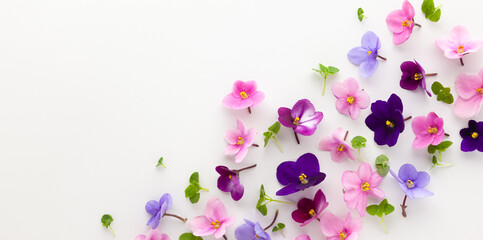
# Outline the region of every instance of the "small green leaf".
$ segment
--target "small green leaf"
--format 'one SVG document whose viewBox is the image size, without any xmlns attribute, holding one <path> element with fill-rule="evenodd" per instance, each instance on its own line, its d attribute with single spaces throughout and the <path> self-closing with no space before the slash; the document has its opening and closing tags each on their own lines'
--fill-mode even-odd
<svg viewBox="0 0 483 240">
<path fill-rule="evenodd" d="M 422 12 L 426 15 L 426 18 L 430 17 L 428 16 L 432 14 L 433 14 L 435 9 L 434 5 L 434 1 L 432 0 L 424 0 L 421 7 Z"/>
<path fill-rule="evenodd" d="M 331 66 L 328 67 L 330 73 L 333 74 L 334 74 L 340 71 L 338 68 Z"/>
<path fill-rule="evenodd" d="M 365 147 L 366 146 L 366 142 L 367 142 L 366 138 L 365 138 L 361 136 L 356 136 L 351 140 L 352 146 L 355 149 L 360 149 Z"/>
<path fill-rule="evenodd" d="M 101 221 L 104 227 L 108 228 L 113 221 L 113 220 L 112 216 L 108 214 L 104 214 L 101 218 Z"/>
<path fill-rule="evenodd" d="M 436 150 L 436 146 L 434 145 L 429 145 L 427 150 L 429 154 L 434 154 Z"/>
<path fill-rule="evenodd" d="M 261 198 L 265 198 L 266 194 L 264 189 L 264 185 L 262 183 L 260 190 L 259 198 L 260 197 Z"/>
<path fill-rule="evenodd" d="M 278 121 L 276 122 L 271 126 L 268 129 L 268 130 L 274 132 L 272 133 L 278 134 L 279 131 L 281 127 L 280 121 L 279 123 Z"/>
<path fill-rule="evenodd" d="M 200 190 L 200 186 L 195 184 L 190 184 L 185 190 L 185 197 L 190 198 L 188 197 L 192 197 L 197 194 Z"/>
<path fill-rule="evenodd" d="M 199 201 L 200 197 L 200 193 L 196 193 L 196 194 L 190 197 L 189 198 L 190 202 L 193 204 L 197 203 Z"/>
<path fill-rule="evenodd" d="M 279 229 L 276 225 L 274 228 L 273 226 L 272 232 L 275 232 L 279 230 Z"/>
<path fill-rule="evenodd" d="M 264 147 L 266 147 L 269 141 L 272 137 L 273 136 L 273 132 L 269 131 L 265 132 L 262 134 L 265 136 L 264 141 Z"/>
<path fill-rule="evenodd" d="M 432 159 L 432 163 L 435 165 L 439 164 L 438 163 L 437 159 L 435 155 L 433 155 Z"/>
<path fill-rule="evenodd" d="M 377 212 L 378 206 L 379 205 L 371 205 L 366 208 L 367 213 L 373 216 L 375 216 Z"/>
<path fill-rule="evenodd" d="M 319 64 L 320 70 L 322 73 L 327 74 L 329 71 L 327 67 L 322 64 Z"/>
<path fill-rule="evenodd" d="M 257 206 L 257 210 L 264 216 L 268 215 L 267 214 L 267 209 L 266 204 L 262 204 L 264 205 Z"/>
<path fill-rule="evenodd" d="M 375 163 L 377 171 L 380 176 L 385 177 L 388 173 L 390 169 L 390 167 L 388 164 L 389 158 L 385 155 L 379 155 L 376 159 Z"/>
<path fill-rule="evenodd" d="M 377 171 L 380 176 L 384 177 L 389 173 L 390 167 L 388 166 L 385 167 L 377 168 Z"/>
<path fill-rule="evenodd" d="M 158 161 L 158 162 L 156 166 L 157 167 L 162 166 L 166 168 L 164 164 L 163 163 L 163 157 L 161 157 Z"/>
<path fill-rule="evenodd" d="M 362 8 L 358 8 L 357 13 L 359 21 L 363 22 L 362 21 L 364 17 L 364 12 Z"/>
<path fill-rule="evenodd" d="M 388 203 L 386 206 L 385 210 L 384 214 L 385 212 L 385 215 L 389 215 L 391 213 L 395 210 L 394 206 Z"/>
<path fill-rule="evenodd" d="M 375 164 L 378 165 L 387 165 L 387 163 L 389 160 L 389 158 L 385 155 L 382 154 L 380 155 L 376 158 Z"/>
<path fill-rule="evenodd" d="M 444 88 L 442 84 L 440 82 L 436 81 L 432 84 L 431 89 L 432 91 L 435 95 L 439 95 L 437 94 Z"/>
<path fill-rule="evenodd" d="M 189 182 L 193 184 L 194 183 L 199 183 L 199 174 L 198 172 L 194 172 L 190 177 Z"/>
<path fill-rule="evenodd" d="M 285 224 L 283 223 L 278 223 L 277 225 L 280 230 L 284 229 L 285 228 Z"/>
<path fill-rule="evenodd" d="M 436 146 L 436 149 L 441 152 L 443 152 L 453 144 L 451 141 L 444 141 L 442 142 Z"/>
<path fill-rule="evenodd" d="M 438 22 L 440 20 L 441 14 L 441 9 L 438 8 L 429 18 L 430 21 L 434 22 Z"/>
<path fill-rule="evenodd" d="M 193 233 L 189 232 L 186 232 L 179 236 L 179 240 L 202 240 L 202 238 L 198 236 L 194 236 Z"/>
<path fill-rule="evenodd" d="M 381 202 L 378 207 L 377 210 L 376 214 L 377 216 L 382 218 L 385 211 L 385 210 L 387 203 L 387 199 L 385 199 L 382 201 Z"/>
</svg>

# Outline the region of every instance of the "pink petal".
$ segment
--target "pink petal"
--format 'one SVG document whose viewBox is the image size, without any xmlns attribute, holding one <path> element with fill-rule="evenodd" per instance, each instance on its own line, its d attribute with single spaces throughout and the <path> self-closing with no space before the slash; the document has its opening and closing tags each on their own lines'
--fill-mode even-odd
<svg viewBox="0 0 483 240">
<path fill-rule="evenodd" d="M 465 100 L 460 97 L 457 98 L 454 104 L 453 109 L 455 115 L 461 118 L 469 118 L 474 116 L 477 115 L 481 107 L 482 100 L 482 96 L 476 96 L 466 100 Z"/>
<path fill-rule="evenodd" d="M 343 130 L 345 129 L 339 127 L 339 128 L 336 129 L 332 134 L 332 138 L 337 141 L 342 142 L 346 132 L 346 130 Z"/>
<path fill-rule="evenodd" d="M 244 143 L 240 149 L 240 151 L 236 154 L 235 161 L 237 163 L 238 163 L 242 162 L 246 155 L 248 151 L 248 145 L 247 147 Z"/>
<path fill-rule="evenodd" d="M 229 156 L 237 154 L 240 150 L 241 146 L 234 144 L 235 145 L 230 144 L 228 145 L 227 145 L 224 151 L 224 154 Z"/>
<path fill-rule="evenodd" d="M 245 136 L 246 132 L 245 126 L 243 122 L 240 118 L 237 118 L 236 120 L 237 128 L 242 136 Z"/>
<path fill-rule="evenodd" d="M 390 31 L 394 33 L 400 33 L 403 31 L 404 27 L 403 28 L 402 23 L 405 19 L 406 21 L 405 13 L 403 10 L 397 9 L 398 10 L 394 10 L 389 13 L 386 19 L 386 22 Z"/>
<path fill-rule="evenodd" d="M 476 95 L 481 95 L 475 90 L 478 88 L 482 88 L 483 86 L 483 79 L 478 76 L 473 75 L 461 74 L 460 74 L 457 79 L 455 83 L 455 87 L 460 97 L 464 99 L 468 99 Z"/>
<path fill-rule="evenodd" d="M 452 49 L 448 49 L 444 51 L 444 56 L 450 59 L 458 59 L 462 57 L 462 54 L 458 53 L 457 52 L 456 48 Z"/>
<path fill-rule="evenodd" d="M 365 163 L 361 163 L 357 171 L 358 175 L 362 182 L 368 182 L 370 179 L 372 174 L 372 170 L 370 165 L 369 164 L 364 162 Z"/>
<path fill-rule="evenodd" d="M 446 39 L 437 39 L 435 42 L 436 46 L 440 48 L 440 49 L 444 51 L 452 49 L 454 49 L 454 43 L 453 43 L 450 41 Z"/>
<path fill-rule="evenodd" d="M 170 240 L 169 236 L 166 234 L 162 234 L 161 239 L 159 240 Z"/>
<path fill-rule="evenodd" d="M 244 92 L 245 91 L 248 95 L 249 97 L 255 93 L 257 89 L 257 85 L 255 81 L 251 80 L 246 82 L 245 82 L 242 87 Z"/>
<path fill-rule="evenodd" d="M 352 78 L 348 78 L 344 81 L 344 85 L 345 85 L 347 90 L 348 90 L 349 95 L 355 95 L 359 89 L 359 87 L 358 83 L 355 79 L 351 77 Z"/>
<path fill-rule="evenodd" d="M 244 81 L 239 80 L 235 81 L 235 82 L 233 86 L 233 94 L 237 96 L 240 96 L 240 94 L 243 90 L 244 92 L 244 84 L 246 83 L 242 82 Z"/>
<path fill-rule="evenodd" d="M 403 2 L 402 8 L 405 13 L 406 17 L 409 19 L 413 19 L 415 15 L 415 12 L 413 7 L 410 3 L 410 2 L 406 0 L 406 1 Z"/>
<path fill-rule="evenodd" d="M 471 35 L 469 31 L 466 27 L 459 25 L 453 28 L 450 33 L 450 40 L 460 45 L 464 45 L 464 43 L 472 41 L 471 40 Z"/>
<path fill-rule="evenodd" d="M 336 100 L 336 108 L 339 112 L 340 113 L 344 115 L 349 115 L 349 109 L 350 105 L 347 101 L 346 98 L 340 98 Z"/>
<path fill-rule="evenodd" d="M 358 91 L 355 97 L 356 98 L 356 102 L 362 110 L 368 107 L 370 103 L 370 99 L 368 94 L 364 91 Z"/>
<path fill-rule="evenodd" d="M 324 137 L 319 143 L 319 149 L 323 150 L 324 151 L 330 151 L 335 148 L 337 148 L 338 144 L 338 143 L 334 141 L 332 137 L 326 136 L 328 137 Z"/>
<path fill-rule="evenodd" d="M 153 229 L 149 230 L 149 231 L 146 236 L 146 240 L 161 240 L 162 236 L 161 231 L 157 228 L 155 229 Z"/>
<path fill-rule="evenodd" d="M 329 212 L 325 212 L 320 218 L 320 222 L 322 231 L 324 235 L 329 237 L 332 236 L 339 236 L 338 232 L 344 229 L 344 221 L 340 218 L 336 216 Z"/>
<path fill-rule="evenodd" d="M 381 189 L 377 188 L 372 188 L 366 193 L 372 197 L 377 198 L 382 200 L 383 198 L 384 200 L 385 194 Z"/>
<path fill-rule="evenodd" d="M 331 90 L 333 94 L 336 98 L 342 98 L 346 99 L 348 95 L 348 90 L 347 90 L 345 82 L 343 83 L 337 82 L 333 82 L 331 85 Z"/>
<path fill-rule="evenodd" d="M 252 104 L 252 101 L 245 101 L 248 99 L 244 99 L 240 97 L 236 97 L 233 93 L 230 93 L 223 98 L 222 102 L 227 108 L 234 109 L 241 109 L 246 108 Z"/>
<path fill-rule="evenodd" d="M 335 162 L 340 162 L 344 160 L 345 160 L 346 156 L 345 152 L 343 150 L 342 152 L 337 150 L 338 149 L 332 149 L 331 152 L 331 159 Z"/>
<path fill-rule="evenodd" d="M 427 135 L 422 135 L 416 136 L 415 140 L 413 142 L 412 147 L 415 149 L 419 149 L 428 147 L 428 146 L 433 142 L 434 138 L 432 135 L 433 134 L 425 134 Z"/>
<path fill-rule="evenodd" d="M 209 218 L 214 221 L 219 220 L 217 221 L 221 221 L 225 218 L 226 214 L 226 209 L 224 205 L 220 200 L 216 198 L 213 198 L 209 200 L 205 209 L 205 216 Z"/>
<path fill-rule="evenodd" d="M 137 240 L 146 240 L 146 236 L 144 235 L 139 235 L 134 239 Z"/>
<path fill-rule="evenodd" d="M 350 212 L 348 212 L 345 221 L 345 228 L 347 229 L 351 236 L 353 235 L 357 236 L 357 232 L 358 234 L 362 229 L 362 221 L 359 219 L 352 219 Z"/>
<path fill-rule="evenodd" d="M 423 116 L 414 117 L 411 123 L 412 129 L 414 134 L 417 136 L 421 135 L 427 132 L 428 128 L 428 126 L 426 123 L 426 118 L 428 117 Z"/>
<path fill-rule="evenodd" d="M 242 136 L 241 135 L 240 131 L 235 129 L 228 129 L 225 133 L 225 140 L 230 144 L 236 144 L 238 141 L 238 137 Z"/>
<path fill-rule="evenodd" d="M 298 236 L 294 239 L 297 240 L 311 240 L 309 236 L 307 234 L 303 234 Z"/>
<path fill-rule="evenodd" d="M 359 106 L 357 105 L 359 104 L 354 103 L 349 106 L 349 114 L 352 120 L 354 120 L 358 118 L 360 114 L 361 110 Z"/>
<path fill-rule="evenodd" d="M 257 132 L 254 128 L 249 128 L 247 132 L 244 139 L 244 144 L 248 147 L 252 145 L 254 141 L 254 138 Z"/>
<path fill-rule="evenodd" d="M 474 40 L 470 42 L 468 42 L 466 43 L 464 47 L 465 47 L 465 53 L 469 53 L 478 51 L 479 49 L 483 47 L 483 41 L 481 40 Z"/>
<path fill-rule="evenodd" d="M 358 211 L 360 216 L 363 217 L 365 216 L 367 205 L 367 195 L 365 194 L 361 194 L 362 197 L 359 200 L 356 207 Z"/>
<path fill-rule="evenodd" d="M 401 44 L 408 40 L 412 32 L 412 28 L 409 28 L 405 27 L 402 32 L 398 33 L 394 33 L 393 38 L 393 42 L 396 46 L 397 45 Z"/>
<path fill-rule="evenodd" d="M 249 97 L 252 101 L 252 103 L 250 107 L 255 107 L 259 105 L 264 99 L 265 98 L 265 94 L 262 92 L 258 91 L 253 94 L 254 95 L 249 96 Z"/>
<path fill-rule="evenodd" d="M 342 176 L 342 183 L 345 189 L 360 189 L 361 187 L 362 182 L 356 172 L 352 171 L 345 171 Z"/>
<path fill-rule="evenodd" d="M 347 157 L 352 160 L 356 160 L 355 148 L 354 150 L 351 146 L 350 148 L 347 148 L 346 151 Z"/>
<path fill-rule="evenodd" d="M 372 187 L 377 187 L 383 179 L 383 177 L 378 174 L 376 170 L 375 172 L 372 173 L 371 178 L 368 182 L 371 188 Z"/>
<path fill-rule="evenodd" d="M 354 206 L 350 209 L 353 209 L 355 206 L 355 204 L 351 204 L 350 202 L 352 202 L 356 203 L 363 193 L 360 186 L 358 188 L 348 189 L 345 190 L 344 197 L 344 201 L 349 205 Z"/>
<path fill-rule="evenodd" d="M 210 220 L 204 216 L 197 216 L 197 217 L 190 219 L 188 223 L 190 229 L 196 237 L 197 236 L 205 236 L 213 234 L 215 230 L 211 224 Z"/>
</svg>

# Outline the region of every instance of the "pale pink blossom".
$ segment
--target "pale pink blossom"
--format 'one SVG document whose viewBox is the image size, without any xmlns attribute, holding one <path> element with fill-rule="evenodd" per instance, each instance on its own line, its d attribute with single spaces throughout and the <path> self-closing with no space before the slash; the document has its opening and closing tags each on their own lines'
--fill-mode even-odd
<svg viewBox="0 0 483 240">
<path fill-rule="evenodd" d="M 215 238 L 221 238 L 225 233 L 227 228 L 231 226 L 235 223 L 235 216 L 226 216 L 226 208 L 220 200 L 216 198 L 213 198 L 209 200 L 205 209 L 205 214 L 200 216 L 195 217 L 189 220 L 188 224 L 190 229 L 195 236 L 207 236 L 213 234 Z"/>
<path fill-rule="evenodd" d="M 348 78 L 342 83 L 336 82 L 332 83 L 331 90 L 334 95 L 337 99 L 336 104 L 336 108 L 341 114 L 345 115 L 349 115 L 354 120 L 358 118 L 360 114 L 361 109 L 364 109 L 368 107 L 370 103 L 370 99 L 368 94 L 364 91 L 359 89 L 359 86 L 357 82 L 354 78 Z"/>
<path fill-rule="evenodd" d="M 415 25 L 414 20 L 415 12 L 413 7 L 407 0 L 402 3 L 402 9 L 393 10 L 387 17 L 386 20 L 387 25 L 390 31 L 393 32 L 393 44 L 397 45 L 401 44 L 408 40 L 412 32 L 414 25 Z"/>
<path fill-rule="evenodd" d="M 319 143 L 319 149 L 326 151 L 331 151 L 331 159 L 335 162 L 340 162 L 348 158 L 352 160 L 356 160 L 355 149 L 351 145 L 347 143 L 344 139 L 346 132 L 343 128 L 339 128 L 330 136 L 324 137 Z"/>
<path fill-rule="evenodd" d="M 443 130 L 444 123 L 443 119 L 437 116 L 434 112 L 430 112 L 427 116 L 419 116 L 414 118 L 411 123 L 413 132 L 416 136 L 412 146 L 416 149 L 425 148 L 431 145 L 437 145 L 441 143 L 444 137 L 444 128 Z"/>
<path fill-rule="evenodd" d="M 478 115 L 479 112 L 483 103 L 483 67 L 477 75 L 470 75 L 462 74 L 458 76 L 455 87 L 458 94 L 458 97 L 455 102 L 453 110 L 456 116 L 463 118 L 469 118 Z"/>
<path fill-rule="evenodd" d="M 298 236 L 294 239 L 297 240 L 311 240 L 309 236 L 306 234 L 302 234 Z"/>
<path fill-rule="evenodd" d="M 238 80 L 233 84 L 233 91 L 224 97 L 223 101 L 222 101 L 225 106 L 231 109 L 240 109 L 254 107 L 260 104 L 264 100 L 265 96 L 263 92 L 257 91 L 257 86 L 256 82 L 252 80 L 245 82 Z"/>
<path fill-rule="evenodd" d="M 322 215 L 320 220 L 321 228 L 323 233 L 327 238 L 327 240 L 358 240 L 359 233 L 362 229 L 362 223 L 360 219 L 352 219 L 350 212 L 348 212 L 345 220 L 336 216 L 329 212 L 327 212 Z"/>
<path fill-rule="evenodd" d="M 162 234 L 158 227 L 154 229 L 150 229 L 146 235 L 139 235 L 134 239 L 137 240 L 170 240 L 169 236 L 165 234 Z"/>
<path fill-rule="evenodd" d="M 468 29 L 463 26 L 459 25 L 452 29 L 448 38 L 440 39 L 436 39 L 435 43 L 440 49 L 444 51 L 444 56 L 450 59 L 456 59 L 461 58 L 465 55 L 474 52 L 478 51 L 483 45 L 483 40 L 473 40 L 470 33 Z"/>
<path fill-rule="evenodd" d="M 241 119 L 237 118 L 236 121 L 237 125 L 237 129 L 228 129 L 225 134 L 225 139 L 228 144 L 225 149 L 224 152 L 225 155 L 235 155 L 235 162 L 238 163 L 242 161 L 246 155 L 250 146 L 252 146 L 256 132 L 256 130 L 252 128 L 246 130 L 244 123 Z"/>
</svg>

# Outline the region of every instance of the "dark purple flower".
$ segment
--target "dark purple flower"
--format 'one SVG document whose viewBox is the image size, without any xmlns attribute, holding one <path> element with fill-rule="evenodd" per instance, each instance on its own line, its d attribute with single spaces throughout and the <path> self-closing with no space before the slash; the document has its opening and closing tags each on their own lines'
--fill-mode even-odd
<svg viewBox="0 0 483 240">
<path fill-rule="evenodd" d="M 367 78 L 374 74 L 378 66 L 378 62 L 377 59 L 378 55 L 378 51 L 381 46 L 380 41 L 377 35 L 371 31 L 367 31 L 362 37 L 361 42 L 361 46 L 351 49 L 348 54 L 348 59 L 354 64 L 360 66 L 359 70 L 361 77 Z"/>
<path fill-rule="evenodd" d="M 379 100 L 371 104 L 371 109 L 372 113 L 366 118 L 365 122 L 368 127 L 374 132 L 374 138 L 375 142 L 379 145 L 386 145 L 386 144 L 390 147 L 394 146 L 397 142 L 400 133 L 404 131 L 405 126 L 404 119 L 402 114 L 403 110 L 403 106 L 400 98 L 396 94 L 392 94 L 386 103 L 386 101 Z"/>
<path fill-rule="evenodd" d="M 317 185 L 325 179 L 326 175 L 325 173 L 320 172 L 318 160 L 314 154 L 310 153 L 306 153 L 298 158 L 296 162 L 292 161 L 287 161 L 280 164 L 277 168 L 277 178 L 280 184 L 286 186 L 277 191 L 276 195 L 281 196 L 288 195 L 313 186 Z"/>
<path fill-rule="evenodd" d="M 260 225 L 258 222 L 254 223 L 245 219 L 245 224 L 242 225 L 238 227 L 235 231 L 235 235 L 237 240 L 269 240 L 271 239 L 269 235 L 264 230 Z"/>
<path fill-rule="evenodd" d="M 303 99 L 298 101 L 291 109 L 284 107 L 280 107 L 278 110 L 279 117 L 278 119 L 280 123 L 284 126 L 289 128 L 293 128 L 294 132 L 305 136 L 309 136 L 313 134 L 323 117 L 323 112 L 316 112 L 314 106 L 308 99 Z M 298 137 L 297 140 L 298 143 Z"/>
<path fill-rule="evenodd" d="M 431 93 L 427 90 L 426 86 L 425 75 L 426 77 L 425 72 L 421 65 L 415 60 L 413 61 L 415 62 L 410 61 L 406 61 L 401 64 L 400 68 L 402 72 L 400 83 L 401 88 L 408 90 L 416 90 L 418 86 L 419 86 L 425 90 L 430 97 L 431 97 Z"/>
<path fill-rule="evenodd" d="M 326 202 L 326 198 L 323 192 L 319 189 L 316 193 L 313 200 L 306 198 L 302 198 L 297 204 L 298 209 L 292 212 L 292 218 L 299 223 L 303 223 L 299 226 L 304 226 L 311 222 L 319 217 L 324 209 L 328 206 L 328 202 Z"/>
<path fill-rule="evenodd" d="M 390 171 L 391 175 L 397 180 L 400 186 L 406 195 L 411 199 L 428 197 L 433 195 L 433 193 L 423 188 L 428 185 L 430 180 L 429 174 L 423 171 L 418 172 L 414 166 L 410 164 L 405 164 L 399 168 L 398 175 L 396 175 L 391 169 Z"/>
<path fill-rule="evenodd" d="M 483 152 L 483 121 L 477 122 L 474 120 L 470 120 L 468 123 L 468 128 L 464 128 L 460 130 L 460 135 L 463 139 L 461 143 L 461 150 L 464 152 L 468 152 L 476 150 L 480 151 L 478 152 Z"/>
<path fill-rule="evenodd" d="M 220 175 L 217 182 L 217 186 L 221 191 L 226 192 L 230 192 L 233 199 L 233 200 L 237 201 L 241 199 L 244 193 L 244 188 L 242 184 L 240 183 L 238 173 L 227 168 L 228 167 L 222 166 L 218 166 L 217 165 L 216 170 Z"/>
<path fill-rule="evenodd" d="M 157 228 L 159 224 L 160 218 L 163 217 L 167 210 L 171 207 L 172 203 L 172 198 L 170 194 L 166 193 L 160 198 L 159 202 L 154 200 L 148 201 L 145 206 L 145 210 L 150 214 L 152 215 L 152 216 L 147 223 L 147 225 L 151 225 L 153 229 Z"/>
</svg>

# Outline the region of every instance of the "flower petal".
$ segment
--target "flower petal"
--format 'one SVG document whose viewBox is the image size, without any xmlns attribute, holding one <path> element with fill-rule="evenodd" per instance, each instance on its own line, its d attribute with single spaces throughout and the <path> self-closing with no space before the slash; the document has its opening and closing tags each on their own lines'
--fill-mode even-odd
<svg viewBox="0 0 483 240">
<path fill-rule="evenodd" d="M 473 75 L 461 74 L 460 74 L 457 79 L 455 83 L 455 87 L 460 97 L 466 100 L 471 98 L 476 95 L 482 95 L 475 89 L 479 88 L 483 88 L 483 79 L 478 76 Z"/>
<path fill-rule="evenodd" d="M 418 176 L 416 168 L 411 164 L 405 164 L 401 166 L 398 173 L 398 176 L 405 184 L 407 180 L 411 180 L 412 181 L 416 179 L 417 179 Z"/>
<path fill-rule="evenodd" d="M 427 186 L 429 184 L 430 180 L 430 175 L 427 173 L 423 171 L 419 171 L 418 173 L 417 171 L 417 175 L 416 179 L 413 180 L 414 186 L 415 187 L 419 188 L 423 188 Z"/>
<path fill-rule="evenodd" d="M 291 161 L 287 161 L 282 163 L 277 167 L 276 173 L 277 179 L 281 185 L 286 185 L 292 182 L 297 182 L 299 173 L 297 171 L 297 165 L 295 162 Z"/>
<path fill-rule="evenodd" d="M 211 225 L 211 220 L 204 216 L 196 216 L 198 217 L 191 218 L 188 223 L 190 229 L 195 236 L 205 236 L 210 235 L 214 233 L 216 229 Z"/>
<path fill-rule="evenodd" d="M 317 158 L 314 154 L 310 153 L 305 153 L 298 158 L 296 162 L 301 172 L 306 174 L 307 175 L 311 175 L 314 173 L 319 173 L 320 171 L 319 163 Z"/>
<path fill-rule="evenodd" d="M 161 205 L 158 201 L 152 200 L 151 200 L 146 203 L 145 208 L 146 212 L 147 212 L 152 215 L 156 215 L 159 211 L 161 207 Z"/>
<path fill-rule="evenodd" d="M 378 37 L 375 33 L 371 31 L 367 31 L 362 37 L 361 42 L 361 47 L 366 49 L 370 49 L 372 51 L 377 53 L 377 51 L 381 46 L 380 41 Z"/>
<path fill-rule="evenodd" d="M 449 36 L 452 41 L 460 45 L 462 45 L 467 42 L 470 42 L 471 40 L 471 35 L 468 29 L 465 27 L 461 25 L 456 25 L 451 31 Z"/>
<path fill-rule="evenodd" d="M 368 78 L 374 74 L 377 69 L 379 63 L 376 59 L 370 58 L 369 57 L 368 61 L 363 62 L 360 66 L 359 71 L 360 75 L 365 78 Z"/>
<path fill-rule="evenodd" d="M 282 196 L 289 195 L 298 191 L 300 191 L 296 188 L 297 186 L 297 184 L 295 183 L 291 183 L 276 192 L 277 197 L 278 196 Z"/>
<path fill-rule="evenodd" d="M 347 56 L 348 56 L 349 61 L 356 65 L 360 65 L 364 62 L 368 61 L 370 57 L 370 54 L 368 53 L 368 49 L 367 49 L 360 47 L 355 47 L 349 51 Z"/>
<path fill-rule="evenodd" d="M 230 93 L 223 98 L 222 102 L 227 108 L 234 109 L 241 109 L 249 107 L 251 105 L 252 101 L 245 101 L 247 100 L 240 97 L 235 96 L 234 93 Z"/>
<path fill-rule="evenodd" d="M 240 118 L 237 118 L 236 120 L 237 128 L 240 133 L 240 134 L 244 136 L 246 134 L 246 130 L 245 126 L 243 122 Z"/>
<path fill-rule="evenodd" d="M 347 98 L 349 92 L 346 86 L 346 82 L 343 83 L 339 82 L 333 82 L 331 85 L 331 90 L 333 94 L 336 98 Z"/>
<path fill-rule="evenodd" d="M 278 110 L 279 117 L 278 120 L 283 126 L 290 128 L 294 128 L 296 125 L 293 124 L 293 119 L 291 115 L 291 109 L 284 107 L 280 107 Z"/>
<path fill-rule="evenodd" d="M 265 98 L 265 94 L 262 92 L 259 91 L 255 92 L 252 96 L 251 94 L 250 98 L 252 101 L 252 103 L 250 107 L 255 107 L 259 105 Z"/>
<path fill-rule="evenodd" d="M 412 199 L 418 198 L 422 198 L 427 197 L 434 195 L 433 193 L 423 188 L 414 188 L 413 190 L 412 188 L 412 193 L 413 197 Z"/>
<path fill-rule="evenodd" d="M 361 187 L 362 181 L 357 173 L 353 171 L 345 171 L 342 176 L 342 184 L 346 190 L 349 189 L 360 189 Z"/>
<path fill-rule="evenodd" d="M 226 215 L 226 209 L 224 205 L 220 200 L 216 198 L 213 198 L 208 201 L 208 202 L 205 209 L 205 216 L 213 220 L 218 220 L 220 221 L 224 219 Z"/>
<path fill-rule="evenodd" d="M 358 168 L 357 172 L 362 182 L 369 182 L 371 178 L 372 172 L 371 166 L 368 163 L 364 162 L 363 163 L 362 162 Z"/>
<path fill-rule="evenodd" d="M 320 222 L 322 231 L 325 236 L 335 236 L 335 235 L 339 236 L 339 231 L 343 230 L 345 226 L 344 225 L 344 221 L 340 218 L 336 216 L 329 212 L 325 212 L 320 218 Z"/>
<path fill-rule="evenodd" d="M 475 96 L 471 98 L 466 100 L 459 97 L 456 100 L 453 107 L 453 111 L 455 115 L 461 118 L 469 118 L 474 116 L 478 114 L 481 107 L 483 98 L 480 96 Z"/>
<path fill-rule="evenodd" d="M 391 32 L 395 33 L 399 33 L 403 31 L 404 27 L 402 26 L 402 22 L 406 19 L 404 11 L 400 9 L 398 9 L 390 12 L 386 18 L 386 22 L 388 27 Z"/>
<path fill-rule="evenodd" d="M 372 188 L 366 193 L 372 197 L 377 198 L 382 200 L 383 198 L 384 200 L 385 194 L 381 189 L 377 188 Z"/>
<path fill-rule="evenodd" d="M 236 154 L 235 161 L 237 163 L 238 163 L 242 162 L 246 155 L 248 151 L 248 148 L 245 143 L 240 149 L 240 151 Z"/>
<path fill-rule="evenodd" d="M 398 33 L 394 33 L 393 38 L 393 42 L 395 45 L 399 45 L 403 43 L 408 40 L 412 32 L 412 28 L 408 28 L 406 27 L 402 32 Z"/>
<path fill-rule="evenodd" d="M 405 0 L 402 5 L 402 10 L 404 11 L 405 15 L 408 19 L 413 19 L 415 15 L 415 12 L 413 7 L 408 0 Z"/>
</svg>

